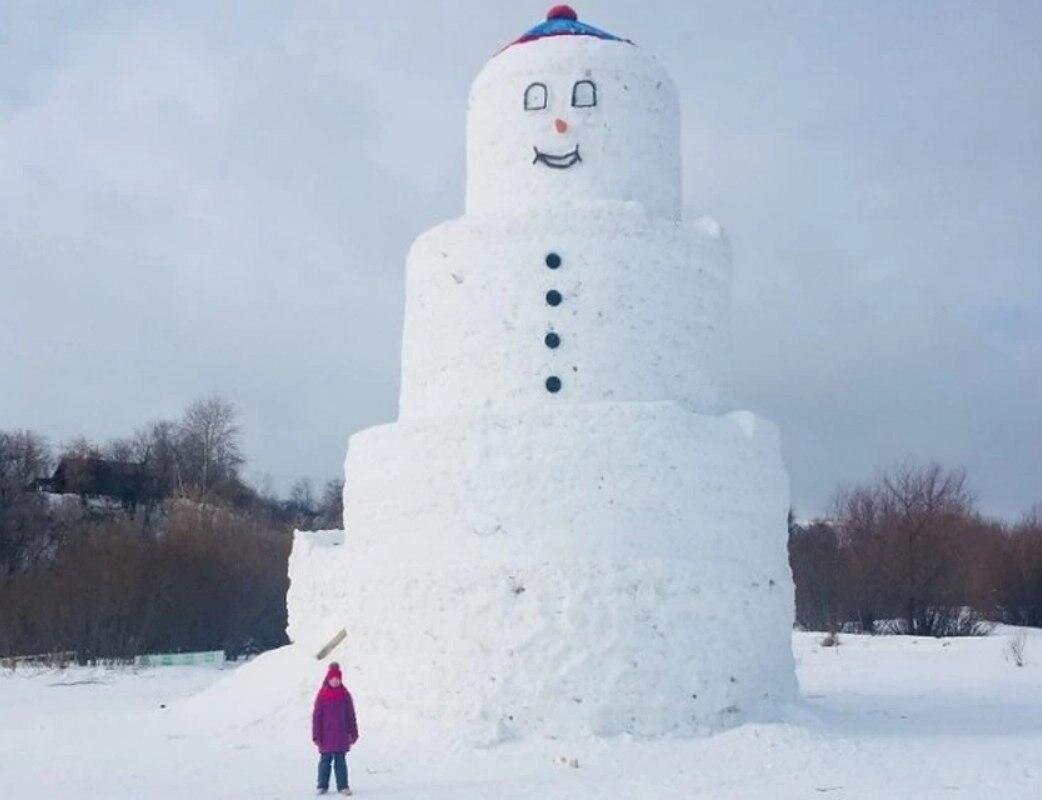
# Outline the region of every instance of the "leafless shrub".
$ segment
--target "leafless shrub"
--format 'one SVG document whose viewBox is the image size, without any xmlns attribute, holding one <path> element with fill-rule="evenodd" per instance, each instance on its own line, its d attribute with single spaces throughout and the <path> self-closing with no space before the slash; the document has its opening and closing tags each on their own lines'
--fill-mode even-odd
<svg viewBox="0 0 1042 800">
<path fill-rule="evenodd" d="M 844 614 L 843 591 L 845 583 L 846 571 L 835 528 L 826 521 L 816 521 L 806 525 L 797 524 L 790 511 L 789 526 L 789 559 L 794 578 L 796 594 L 796 623 L 805 630 L 831 630 L 841 623 Z"/>
<path fill-rule="evenodd" d="M 907 618 L 901 617 L 876 621 L 872 632 L 881 635 L 909 635 L 930 636 L 938 638 L 982 636 L 988 635 L 995 625 L 984 618 L 981 613 L 968 606 L 955 607 L 938 606 L 923 609 L 921 613 L 919 631 L 913 630 Z"/>
<path fill-rule="evenodd" d="M 981 525 L 962 469 L 946 470 L 936 463 L 920 467 L 901 466 L 885 472 L 873 483 L 838 493 L 833 506 L 833 516 L 848 581 L 848 613 L 865 631 L 937 636 L 977 635 L 987 631 L 979 610 L 992 602 L 987 593 L 988 581 L 979 575 L 991 563 L 980 555 Z"/>
<path fill-rule="evenodd" d="M 167 502 L 164 527 L 157 539 L 141 537 L 131 519 L 82 520 L 51 562 L 10 578 L 0 585 L 0 655 L 75 650 L 81 662 L 129 657 L 141 652 L 168 652 L 180 650 L 225 649 L 233 655 L 256 652 L 284 643 L 286 570 L 290 540 L 287 530 L 256 514 L 181 499 Z"/>
<path fill-rule="evenodd" d="M 839 647 L 841 643 L 839 635 L 836 631 L 828 631 L 819 641 L 819 645 L 822 647 Z"/>
<path fill-rule="evenodd" d="M 994 581 L 996 588 L 996 600 L 1001 619 L 1010 624 L 1023 626 L 1042 627 L 1042 505 L 1036 505 L 1019 522 L 1000 537 L 999 569 Z"/>
<path fill-rule="evenodd" d="M 1015 526 L 982 517 L 976 510 L 964 471 L 930 464 L 923 466 L 901 466 L 882 473 L 873 482 L 836 492 L 828 518 L 801 526 L 790 519 L 789 555 L 796 587 L 796 621 L 803 629 L 930 636 L 964 636 L 988 633 L 988 619 L 1042 627 L 1042 507 L 1038 507 Z"/>
<path fill-rule="evenodd" d="M 1012 661 L 1017 667 L 1024 667 L 1024 656 L 1027 640 L 1027 636 L 1025 630 L 1019 630 L 1008 638 L 1004 648 L 1004 653 L 1008 661 Z"/>
<path fill-rule="evenodd" d="M 50 449 L 45 439 L 30 431 L 0 431 L 0 578 L 26 569 L 48 552 L 53 542 L 51 533 L 43 523 L 47 518 L 48 511 L 45 499 L 31 488 L 36 480 L 46 475 L 52 463 Z"/>
</svg>

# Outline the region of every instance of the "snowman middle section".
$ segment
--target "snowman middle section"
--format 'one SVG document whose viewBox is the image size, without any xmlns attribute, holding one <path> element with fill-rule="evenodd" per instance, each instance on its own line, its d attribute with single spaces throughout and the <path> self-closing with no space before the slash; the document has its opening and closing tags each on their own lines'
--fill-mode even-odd
<svg viewBox="0 0 1042 800">
<path fill-rule="evenodd" d="M 568 205 L 543 213 L 468 215 L 425 232 L 414 244 L 408 258 L 399 419 L 444 419 L 466 413 L 544 408 L 564 409 L 573 403 L 672 400 L 691 410 L 714 413 L 725 409 L 721 399 L 725 327 L 729 302 L 730 266 L 726 243 L 716 224 L 706 220 L 693 225 L 648 215 L 640 204 Z"/>
</svg>

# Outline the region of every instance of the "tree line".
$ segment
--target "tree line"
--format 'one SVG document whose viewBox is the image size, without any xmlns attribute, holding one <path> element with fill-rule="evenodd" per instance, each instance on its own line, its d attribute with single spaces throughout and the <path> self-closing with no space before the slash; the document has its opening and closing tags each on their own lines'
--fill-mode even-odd
<svg viewBox="0 0 1042 800">
<path fill-rule="evenodd" d="M 306 479 L 296 482 L 286 498 L 253 487 L 241 476 L 244 463 L 237 409 L 227 400 L 214 396 L 191 403 L 179 419 L 154 421 L 129 436 L 100 444 L 79 438 L 56 448 L 32 431 L 0 431 L 0 656 L 75 650 L 81 660 L 130 657 L 139 653 L 223 649 L 234 655 L 267 649 L 285 643 L 287 564 L 293 528 L 340 527 L 342 483 L 330 481 L 317 493 Z M 112 497 L 57 495 L 40 490 L 61 461 L 68 463 L 134 465 L 130 487 L 115 503 Z"/>
<path fill-rule="evenodd" d="M 229 401 L 213 396 L 192 403 L 178 419 L 154 421 L 129 436 L 99 444 L 80 438 L 55 448 L 31 431 L 0 431 L 0 656 L 75 650 L 81 660 L 128 657 L 145 652 L 224 649 L 234 656 L 285 644 L 287 566 L 292 530 L 340 527 L 343 483 L 329 480 L 318 492 L 304 479 L 282 498 L 245 482 L 238 412 Z M 865 484 L 838 490 L 825 517 L 801 524 L 789 513 L 789 555 L 795 583 L 796 623 L 804 629 L 924 635 L 965 635 L 983 632 L 988 620 L 1042 627 L 1042 504 L 1014 524 L 988 518 L 977 511 L 965 471 L 932 465 L 895 467 Z M 119 499 L 51 494 L 40 489 L 62 459 L 135 465 L 134 497 Z"/>
<path fill-rule="evenodd" d="M 885 471 L 873 481 L 836 492 L 827 517 L 798 525 L 790 513 L 789 552 L 796 588 L 796 622 L 805 629 L 944 636 L 983 633 L 988 621 L 1042 627 L 1042 505 L 1036 505 L 1015 524 L 988 518 L 978 511 L 964 471 L 931 464 L 924 466 L 902 466 Z"/>
</svg>

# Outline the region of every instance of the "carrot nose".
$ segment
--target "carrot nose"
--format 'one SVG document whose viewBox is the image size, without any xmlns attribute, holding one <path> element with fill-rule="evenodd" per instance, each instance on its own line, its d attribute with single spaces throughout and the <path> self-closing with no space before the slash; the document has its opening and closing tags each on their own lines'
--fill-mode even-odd
<svg viewBox="0 0 1042 800">
<path fill-rule="evenodd" d="M 562 134 L 566 132 L 568 128 L 568 123 L 564 120 L 557 117 L 554 121 L 554 126 L 557 132 Z"/>
</svg>

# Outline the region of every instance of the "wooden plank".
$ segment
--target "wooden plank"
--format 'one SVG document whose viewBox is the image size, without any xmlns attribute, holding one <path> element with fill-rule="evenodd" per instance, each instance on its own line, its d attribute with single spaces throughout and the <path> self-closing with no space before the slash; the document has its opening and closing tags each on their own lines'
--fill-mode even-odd
<svg viewBox="0 0 1042 800">
<path fill-rule="evenodd" d="M 316 660 L 321 660 L 323 659 L 346 638 L 346 630 L 342 628 L 316 655 Z"/>
</svg>

